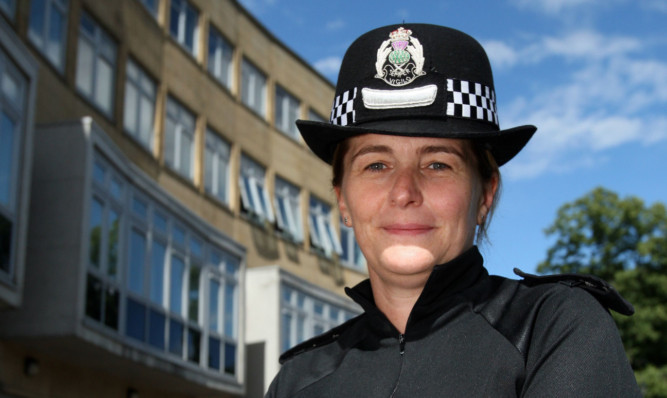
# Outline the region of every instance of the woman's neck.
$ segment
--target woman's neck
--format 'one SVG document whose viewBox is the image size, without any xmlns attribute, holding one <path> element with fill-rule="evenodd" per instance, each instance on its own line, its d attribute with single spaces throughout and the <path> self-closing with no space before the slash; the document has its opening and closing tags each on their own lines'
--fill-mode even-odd
<svg viewBox="0 0 667 398">
<path fill-rule="evenodd" d="M 408 319 L 416 302 L 420 296 L 427 281 L 429 275 L 410 276 L 409 283 L 403 276 L 398 284 L 390 281 L 384 280 L 376 274 L 371 273 L 369 276 L 376 306 L 388 319 L 392 324 L 401 334 L 405 333 Z"/>
</svg>

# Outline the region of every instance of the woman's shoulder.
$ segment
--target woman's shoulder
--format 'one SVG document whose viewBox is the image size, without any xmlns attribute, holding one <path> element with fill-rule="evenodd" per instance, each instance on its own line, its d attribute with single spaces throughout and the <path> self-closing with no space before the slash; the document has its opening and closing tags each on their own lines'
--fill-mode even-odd
<svg viewBox="0 0 667 398">
<path fill-rule="evenodd" d="M 514 270 L 523 279 L 517 280 L 499 277 L 492 277 L 489 282 L 491 286 L 484 297 L 476 303 L 474 310 L 485 318 L 489 324 L 499 332 L 525 356 L 536 334 L 560 327 L 566 328 L 589 327 L 584 325 L 594 325 L 611 329 L 616 333 L 614 323 L 609 313 L 610 309 L 626 315 L 631 315 L 635 309 L 608 283 L 593 276 L 572 274 L 537 276 Z"/>
</svg>

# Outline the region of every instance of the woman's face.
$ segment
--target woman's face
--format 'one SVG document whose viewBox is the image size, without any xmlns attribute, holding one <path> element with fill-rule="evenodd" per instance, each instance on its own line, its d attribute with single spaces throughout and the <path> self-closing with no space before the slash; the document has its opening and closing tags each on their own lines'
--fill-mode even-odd
<svg viewBox="0 0 667 398">
<path fill-rule="evenodd" d="M 492 203 L 497 183 L 496 178 L 484 187 L 478 175 L 469 141 L 443 138 L 408 137 L 372 134 L 352 137 L 343 160 L 344 171 L 341 186 L 335 188 L 341 215 L 350 219 L 357 240 L 366 258 L 371 277 L 378 276 L 382 279 L 418 275 L 427 276 L 435 265 L 451 260 L 473 245 L 476 226 L 486 215 Z"/>
</svg>

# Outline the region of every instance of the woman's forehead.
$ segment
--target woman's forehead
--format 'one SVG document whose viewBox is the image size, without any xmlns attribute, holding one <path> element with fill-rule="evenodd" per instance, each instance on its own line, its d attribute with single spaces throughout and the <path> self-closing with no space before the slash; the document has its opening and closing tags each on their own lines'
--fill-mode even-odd
<svg viewBox="0 0 667 398">
<path fill-rule="evenodd" d="M 419 155 L 419 154 L 443 152 L 456 154 L 464 158 L 471 147 L 470 140 L 461 139 L 434 137 L 412 137 L 392 135 L 376 134 L 365 134 L 357 136 L 348 139 L 348 155 L 356 157 L 361 154 L 378 152 L 387 153 L 401 153 Z"/>
</svg>

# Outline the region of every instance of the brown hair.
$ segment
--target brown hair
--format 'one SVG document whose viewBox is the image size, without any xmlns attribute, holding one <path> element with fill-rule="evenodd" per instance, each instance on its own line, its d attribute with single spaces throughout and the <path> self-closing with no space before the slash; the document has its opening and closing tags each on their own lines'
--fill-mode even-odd
<svg viewBox="0 0 667 398">
<path fill-rule="evenodd" d="M 472 150 L 473 160 L 484 187 L 496 174 L 498 179 L 497 189 L 494 195 L 493 202 L 487 214 L 482 222 L 478 227 L 476 237 L 477 245 L 485 241 L 489 241 L 487 232 L 489 224 L 500 198 L 501 186 L 501 176 L 498 165 L 493 156 L 484 143 L 476 141 L 470 141 Z M 344 173 L 344 158 L 349 148 L 349 140 L 346 139 L 337 144 L 333 154 L 332 163 L 332 185 L 335 187 L 341 187 Z"/>
</svg>

